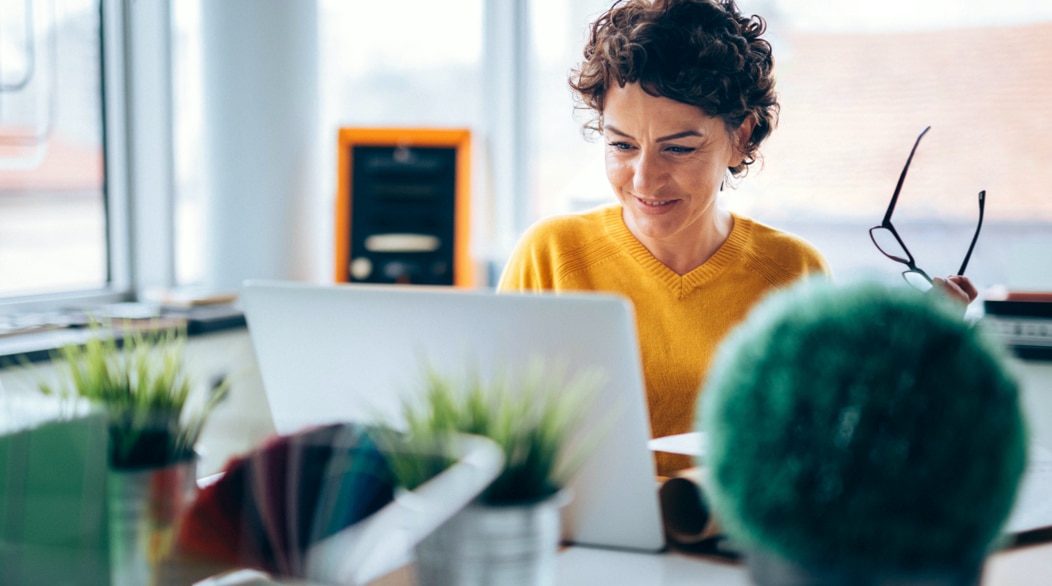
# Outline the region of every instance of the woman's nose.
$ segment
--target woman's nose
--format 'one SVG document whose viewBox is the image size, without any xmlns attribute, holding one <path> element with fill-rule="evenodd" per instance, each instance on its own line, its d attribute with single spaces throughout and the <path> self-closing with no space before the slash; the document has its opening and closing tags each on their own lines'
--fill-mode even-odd
<svg viewBox="0 0 1052 586">
<path fill-rule="evenodd" d="M 633 186 L 636 193 L 643 196 L 650 195 L 654 195 L 658 188 L 660 188 L 664 179 L 664 171 L 659 161 L 654 156 L 641 153 L 637 159 L 635 167 L 633 171 Z"/>
</svg>

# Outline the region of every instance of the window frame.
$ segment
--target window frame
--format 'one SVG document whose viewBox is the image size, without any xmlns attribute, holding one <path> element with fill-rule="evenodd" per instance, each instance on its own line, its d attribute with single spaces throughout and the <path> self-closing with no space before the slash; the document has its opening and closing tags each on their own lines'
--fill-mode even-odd
<svg viewBox="0 0 1052 586">
<path fill-rule="evenodd" d="M 157 143 L 171 142 L 171 109 L 156 106 L 171 103 L 169 32 L 165 29 L 171 24 L 169 0 L 145 3 L 129 3 L 122 0 L 100 0 L 100 53 L 102 141 L 104 172 L 102 191 L 105 214 L 106 286 L 94 289 L 74 289 L 50 293 L 0 297 L 0 314 L 50 311 L 73 307 L 87 307 L 134 300 L 148 286 L 171 286 L 174 261 L 173 221 L 171 210 L 171 146 L 158 148 Z M 154 72 L 149 78 L 134 75 L 135 70 Z M 140 140 L 148 131 L 157 135 L 147 141 Z M 129 144 L 138 144 L 133 158 Z M 157 88 L 157 78 L 169 80 Z M 134 114 L 139 114 L 135 124 L 130 124 Z M 145 189 L 150 184 L 159 187 Z"/>
</svg>

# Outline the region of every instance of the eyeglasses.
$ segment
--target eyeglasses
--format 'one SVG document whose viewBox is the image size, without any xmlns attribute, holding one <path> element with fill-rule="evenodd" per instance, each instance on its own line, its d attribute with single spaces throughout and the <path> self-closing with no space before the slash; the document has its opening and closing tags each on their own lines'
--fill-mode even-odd
<svg viewBox="0 0 1052 586">
<path fill-rule="evenodd" d="M 890 221 L 911 162 L 921 140 L 932 127 L 928 126 L 920 133 L 911 151 L 897 183 L 895 190 L 881 224 L 870 228 L 869 233 L 874 244 L 881 253 L 893 261 L 904 264 L 907 268 L 902 274 L 907 283 L 920 290 L 926 290 L 932 287 L 932 279 L 926 272 L 918 267 L 912 255 Z M 984 189 L 978 193 L 979 217 L 975 232 L 963 261 L 956 275 L 964 275 L 982 226 L 986 193 Z"/>
</svg>

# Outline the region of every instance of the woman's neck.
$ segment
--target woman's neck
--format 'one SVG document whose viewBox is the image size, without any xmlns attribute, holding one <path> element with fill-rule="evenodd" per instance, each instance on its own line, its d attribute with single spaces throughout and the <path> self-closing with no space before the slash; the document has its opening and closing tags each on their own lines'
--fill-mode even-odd
<svg viewBox="0 0 1052 586">
<path fill-rule="evenodd" d="M 656 259 L 678 275 L 683 276 L 699 267 L 715 254 L 728 238 L 734 226 L 734 216 L 727 210 L 717 208 L 707 222 L 698 226 L 693 231 L 679 233 L 668 239 L 657 239 L 642 237 L 638 234 L 633 234 Z"/>
</svg>

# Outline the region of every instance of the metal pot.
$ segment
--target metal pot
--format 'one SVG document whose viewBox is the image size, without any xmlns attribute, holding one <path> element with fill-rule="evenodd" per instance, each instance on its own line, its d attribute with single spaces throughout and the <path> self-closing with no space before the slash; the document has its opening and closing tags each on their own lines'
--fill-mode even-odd
<svg viewBox="0 0 1052 586">
<path fill-rule="evenodd" d="M 108 478 L 108 495 L 111 586 L 152 586 L 166 584 L 163 569 L 170 560 L 179 520 L 196 495 L 196 458 L 161 467 L 129 470 L 111 469 Z"/>
<path fill-rule="evenodd" d="M 564 491 L 544 500 L 525 504 L 491 505 L 474 502 L 463 509 L 418 544 L 415 549 L 417 582 L 421 586 L 546 586 L 554 584 L 556 555 L 560 538 L 560 510 L 569 500 L 569 495 Z"/>
</svg>

